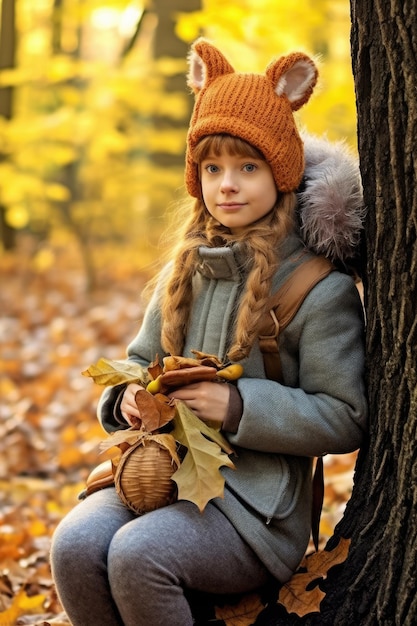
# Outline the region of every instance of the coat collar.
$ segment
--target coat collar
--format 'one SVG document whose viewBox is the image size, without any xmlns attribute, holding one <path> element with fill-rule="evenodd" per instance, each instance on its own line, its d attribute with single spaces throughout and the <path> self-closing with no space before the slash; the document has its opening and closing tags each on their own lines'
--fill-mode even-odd
<svg viewBox="0 0 417 626">
<path fill-rule="evenodd" d="M 200 247 L 198 253 L 199 261 L 197 267 L 197 272 L 206 278 L 220 280 L 240 281 L 246 274 L 249 269 L 250 259 L 247 259 L 244 247 L 241 243 L 234 243 L 228 246 L 211 248 L 203 246 Z M 286 238 L 279 250 L 278 254 L 282 261 L 291 256 L 305 249 L 300 237 L 295 233 Z"/>
</svg>

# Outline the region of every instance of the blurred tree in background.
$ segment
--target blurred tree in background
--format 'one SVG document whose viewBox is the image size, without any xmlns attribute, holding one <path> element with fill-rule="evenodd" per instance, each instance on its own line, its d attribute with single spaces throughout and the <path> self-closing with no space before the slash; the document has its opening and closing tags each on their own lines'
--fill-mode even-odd
<svg viewBox="0 0 417 626">
<path fill-rule="evenodd" d="M 274 0 L 36 0 L 0 0 L 2 13 L 0 55 L 0 216 L 2 256 L 10 251 L 28 255 L 35 268 L 46 271 L 60 249 L 74 248 L 73 263 L 84 266 L 88 286 L 93 287 L 97 267 L 109 262 L 128 260 L 133 266 L 144 267 L 157 255 L 157 244 L 169 221 L 170 211 L 183 194 L 183 165 L 186 131 L 193 101 L 185 83 L 186 57 L 191 41 L 203 34 L 219 45 L 239 71 L 262 71 L 272 57 L 299 48 L 322 59 L 321 86 L 299 121 L 314 133 L 326 132 L 331 139 L 345 138 L 355 147 L 355 107 L 349 43 L 350 14 L 348 0 L 299 0 L 298 5 Z"/>
</svg>

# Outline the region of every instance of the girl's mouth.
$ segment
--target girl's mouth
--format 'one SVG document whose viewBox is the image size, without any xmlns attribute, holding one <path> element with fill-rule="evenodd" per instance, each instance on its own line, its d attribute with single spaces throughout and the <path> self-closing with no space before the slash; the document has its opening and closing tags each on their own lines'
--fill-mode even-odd
<svg viewBox="0 0 417 626">
<path fill-rule="evenodd" d="M 217 205 L 218 207 L 219 208 L 225 211 L 229 212 L 236 211 L 240 209 L 244 206 L 244 203 L 222 203 Z"/>
</svg>

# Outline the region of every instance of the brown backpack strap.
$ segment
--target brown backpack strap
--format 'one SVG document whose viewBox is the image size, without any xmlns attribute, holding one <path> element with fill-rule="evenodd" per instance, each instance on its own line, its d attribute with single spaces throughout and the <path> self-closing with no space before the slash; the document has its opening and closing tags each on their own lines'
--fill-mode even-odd
<svg viewBox="0 0 417 626">
<path fill-rule="evenodd" d="M 263 355 L 266 374 L 269 379 L 282 382 L 282 373 L 278 342 L 279 332 L 289 324 L 296 314 L 305 298 L 313 287 L 335 269 L 332 263 L 326 257 L 313 257 L 303 262 L 295 269 L 277 292 L 270 297 L 267 306 L 268 313 L 263 321 L 258 337 L 260 349 Z"/>
<path fill-rule="evenodd" d="M 335 269 L 332 263 L 324 257 L 315 257 L 301 263 L 291 274 L 279 290 L 271 296 L 268 302 L 268 311 L 258 337 L 260 348 L 263 354 L 265 371 L 268 378 L 283 383 L 281 362 L 279 354 L 279 332 L 289 324 L 296 314 L 305 298 L 312 288 Z M 313 542 L 317 552 L 319 543 L 319 529 L 324 493 L 323 459 L 317 457 L 312 487 L 313 495 L 311 517 L 311 524 Z"/>
<path fill-rule="evenodd" d="M 318 551 L 319 541 L 320 520 L 324 497 L 324 476 L 323 457 L 318 457 L 316 460 L 316 464 L 313 477 L 312 486 L 312 499 L 311 522 L 311 529 L 313 541 L 316 551 Z"/>
</svg>

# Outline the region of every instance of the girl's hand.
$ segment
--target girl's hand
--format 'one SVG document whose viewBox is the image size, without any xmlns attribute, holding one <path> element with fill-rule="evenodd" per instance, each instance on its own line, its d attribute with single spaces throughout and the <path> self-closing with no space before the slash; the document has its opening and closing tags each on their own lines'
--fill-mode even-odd
<svg viewBox="0 0 417 626">
<path fill-rule="evenodd" d="M 229 405 L 230 389 L 228 384 L 211 382 L 207 382 L 194 383 L 180 388 L 167 394 L 169 397 L 184 401 L 191 410 L 204 422 L 218 422 L 220 426 L 226 417 Z"/>
<path fill-rule="evenodd" d="M 143 387 L 137 384 L 132 383 L 127 386 L 122 398 L 120 405 L 121 414 L 130 426 L 132 426 L 137 423 L 137 421 L 140 417 L 135 398 L 137 391 L 144 391 Z"/>
</svg>

